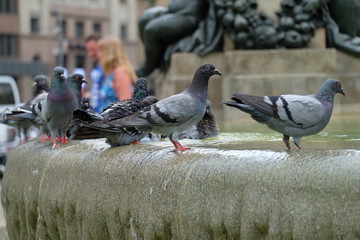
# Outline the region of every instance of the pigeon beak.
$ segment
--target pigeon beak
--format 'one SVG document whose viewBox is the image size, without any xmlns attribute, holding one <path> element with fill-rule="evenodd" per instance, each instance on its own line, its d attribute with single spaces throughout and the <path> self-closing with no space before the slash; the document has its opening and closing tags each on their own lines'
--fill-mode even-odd
<svg viewBox="0 0 360 240">
<path fill-rule="evenodd" d="M 217 75 L 222 76 L 222 74 L 216 69 L 214 69 L 214 74 Z"/>
<path fill-rule="evenodd" d="M 33 86 L 36 86 L 38 84 L 35 82 L 34 81 Z"/>
<path fill-rule="evenodd" d="M 340 88 L 339 93 L 345 96 L 345 94 L 342 88 L 341 90 Z"/>
</svg>

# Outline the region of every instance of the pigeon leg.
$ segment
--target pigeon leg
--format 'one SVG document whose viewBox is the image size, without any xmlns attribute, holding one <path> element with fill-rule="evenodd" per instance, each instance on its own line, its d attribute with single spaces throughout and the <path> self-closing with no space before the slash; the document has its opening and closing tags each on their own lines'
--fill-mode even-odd
<svg viewBox="0 0 360 240">
<path fill-rule="evenodd" d="M 65 144 L 69 143 L 69 141 L 67 137 L 65 135 L 63 138 L 63 142 L 61 142 Z"/>
<path fill-rule="evenodd" d="M 185 147 L 180 144 L 181 143 L 174 140 L 170 139 L 170 140 L 173 144 L 175 147 L 175 152 L 184 151 L 191 149 L 186 147 Z"/>
<path fill-rule="evenodd" d="M 56 136 L 57 139 L 62 143 L 63 143 L 63 138 L 60 136 Z"/>
<path fill-rule="evenodd" d="M 139 144 L 141 143 L 137 140 L 135 140 L 130 143 L 132 144 Z"/>
<path fill-rule="evenodd" d="M 293 137 L 294 141 L 294 143 L 298 149 L 299 150 L 301 150 L 300 141 L 300 137 Z"/>
<path fill-rule="evenodd" d="M 290 136 L 286 135 L 283 135 L 283 141 L 285 144 L 288 150 L 292 150 L 291 149 L 289 142 Z"/>
<path fill-rule="evenodd" d="M 53 142 L 53 144 L 52 148 L 58 148 L 59 146 L 59 145 L 54 137 Z"/>
<path fill-rule="evenodd" d="M 66 136 L 62 137 L 61 136 L 57 136 L 57 137 L 61 143 L 65 144 L 69 142 Z"/>
<path fill-rule="evenodd" d="M 51 140 L 51 136 L 50 138 L 48 135 L 46 139 L 45 135 L 41 135 L 41 140 L 42 142 L 46 142 L 50 140 Z"/>
</svg>

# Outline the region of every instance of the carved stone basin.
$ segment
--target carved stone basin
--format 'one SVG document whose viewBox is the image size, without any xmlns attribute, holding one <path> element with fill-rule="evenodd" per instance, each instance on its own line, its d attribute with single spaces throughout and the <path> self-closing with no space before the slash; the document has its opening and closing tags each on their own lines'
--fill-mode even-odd
<svg viewBox="0 0 360 240">
<path fill-rule="evenodd" d="M 259 133 L 249 132 L 253 128 L 250 122 L 243 124 L 243 132 L 222 134 L 218 137 L 205 140 L 186 140 L 181 142 L 192 149 L 182 154 L 174 154 L 172 145 L 167 139 L 162 142 L 111 148 L 101 140 L 73 141 L 57 149 L 51 149 L 51 143 L 40 143 L 37 139 L 18 146 L 10 155 L 2 185 L 2 200 L 10 239 L 241 239 L 355 239 L 360 237 L 360 128 L 354 129 L 355 118 L 349 122 L 335 119 L 323 133 L 303 140 L 303 150 L 286 151 L 279 134 L 268 132 L 255 124 Z M 340 130 L 337 124 L 345 127 Z"/>
</svg>

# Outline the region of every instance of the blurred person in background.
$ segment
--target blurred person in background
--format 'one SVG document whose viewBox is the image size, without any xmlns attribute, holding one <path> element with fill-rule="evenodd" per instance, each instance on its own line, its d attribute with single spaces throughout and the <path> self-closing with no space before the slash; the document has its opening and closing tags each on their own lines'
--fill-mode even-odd
<svg viewBox="0 0 360 240">
<path fill-rule="evenodd" d="M 97 112 L 101 112 L 100 105 L 100 89 L 105 78 L 105 74 L 100 64 L 99 59 L 99 49 L 98 42 L 101 38 L 100 35 L 94 34 L 88 36 L 85 40 L 85 46 L 87 53 L 94 61 L 94 68 L 92 69 L 90 74 L 91 86 L 90 94 L 86 94 L 83 96 L 88 97 L 90 97 L 90 103 L 93 109 Z"/>
<path fill-rule="evenodd" d="M 101 112 L 105 108 L 111 103 L 117 100 L 123 100 L 132 98 L 133 88 L 134 84 L 136 80 L 136 75 L 132 65 L 129 60 L 126 53 L 122 43 L 117 37 L 111 36 L 105 36 L 98 41 L 99 53 L 99 60 L 105 74 L 105 78 L 100 88 L 100 95 L 99 108 Z"/>
</svg>

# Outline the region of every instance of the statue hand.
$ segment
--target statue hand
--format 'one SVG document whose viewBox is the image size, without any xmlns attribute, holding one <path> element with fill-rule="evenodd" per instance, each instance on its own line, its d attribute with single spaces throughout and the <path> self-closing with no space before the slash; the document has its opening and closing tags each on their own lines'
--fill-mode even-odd
<svg viewBox="0 0 360 240">
<path fill-rule="evenodd" d="M 306 12 L 312 12 L 317 10 L 320 6 L 320 1 L 316 0 L 307 0 L 302 3 L 303 11 Z"/>
</svg>

